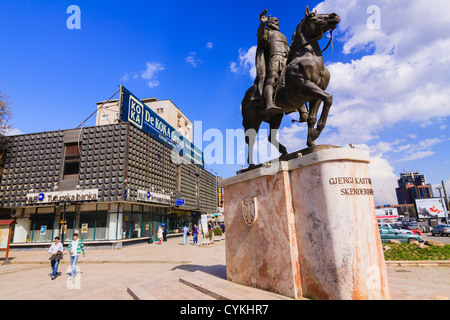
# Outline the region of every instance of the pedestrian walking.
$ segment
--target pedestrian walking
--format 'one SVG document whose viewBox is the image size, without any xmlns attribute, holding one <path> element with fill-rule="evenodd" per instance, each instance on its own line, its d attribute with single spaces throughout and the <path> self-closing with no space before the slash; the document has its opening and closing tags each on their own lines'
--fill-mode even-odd
<svg viewBox="0 0 450 320">
<path fill-rule="evenodd" d="M 194 225 L 193 232 L 193 243 L 196 244 L 197 244 L 198 240 L 198 229 L 197 225 Z"/>
<path fill-rule="evenodd" d="M 73 238 L 68 247 L 68 251 L 70 252 L 70 258 L 72 269 L 71 276 L 70 274 L 70 279 L 73 279 L 77 272 L 76 271 L 76 267 L 78 260 L 78 258 L 81 253 L 82 250 L 83 254 L 83 258 L 85 255 L 85 250 L 84 245 L 82 239 L 79 239 L 77 233 L 74 233 Z"/>
<path fill-rule="evenodd" d="M 51 267 L 52 269 L 51 280 L 54 280 L 57 276 L 57 272 L 60 260 L 61 258 L 62 260 L 63 252 L 63 246 L 61 242 L 60 244 L 60 238 L 55 236 L 54 241 L 54 242 L 50 247 L 48 251 L 48 253 L 52 256 L 48 259 L 51 260 Z"/>
<path fill-rule="evenodd" d="M 163 242 L 167 242 L 167 228 L 164 223 L 163 225 L 162 223 L 163 229 Z"/>
<path fill-rule="evenodd" d="M 158 244 L 161 244 L 161 241 L 163 237 L 163 231 L 162 226 L 159 226 L 158 233 L 157 231 Z"/>
<path fill-rule="evenodd" d="M 186 245 L 188 244 L 188 236 L 189 230 L 186 225 L 185 225 L 183 229 L 182 228 L 183 234 L 183 244 Z"/>
</svg>

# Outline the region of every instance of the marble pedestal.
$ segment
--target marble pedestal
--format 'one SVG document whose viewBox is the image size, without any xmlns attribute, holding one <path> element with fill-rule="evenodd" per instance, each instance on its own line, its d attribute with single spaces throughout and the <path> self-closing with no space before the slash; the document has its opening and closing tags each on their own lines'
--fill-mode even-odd
<svg viewBox="0 0 450 320">
<path fill-rule="evenodd" d="M 235 183 L 227 179 L 224 192 L 226 193 L 225 207 L 227 279 L 233 282 L 273 292 L 294 298 L 302 298 L 298 259 L 297 240 L 295 232 L 294 214 L 290 194 L 289 173 L 281 168 L 272 174 L 266 175 L 261 173 L 262 169 L 258 169 L 236 177 Z M 273 164 L 279 167 L 284 163 Z"/>
<path fill-rule="evenodd" d="M 390 299 L 390 294 L 382 247 L 377 227 L 372 185 L 368 170 L 369 157 L 366 151 L 343 148 L 331 148 L 289 160 L 276 162 L 221 181 L 219 186 L 224 188 L 225 200 L 226 247 L 227 278 L 231 281 L 296 298 L 305 297 L 315 299 Z"/>
</svg>

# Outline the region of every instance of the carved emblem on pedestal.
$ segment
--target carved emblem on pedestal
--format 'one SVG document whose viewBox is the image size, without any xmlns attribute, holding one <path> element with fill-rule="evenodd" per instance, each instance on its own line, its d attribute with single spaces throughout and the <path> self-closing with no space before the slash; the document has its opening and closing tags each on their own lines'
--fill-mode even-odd
<svg viewBox="0 0 450 320">
<path fill-rule="evenodd" d="M 256 223 L 258 216 L 257 204 L 257 200 L 256 196 L 251 198 L 243 199 L 241 203 L 241 209 L 243 217 L 244 220 L 247 225 L 251 227 L 252 226 Z"/>
</svg>

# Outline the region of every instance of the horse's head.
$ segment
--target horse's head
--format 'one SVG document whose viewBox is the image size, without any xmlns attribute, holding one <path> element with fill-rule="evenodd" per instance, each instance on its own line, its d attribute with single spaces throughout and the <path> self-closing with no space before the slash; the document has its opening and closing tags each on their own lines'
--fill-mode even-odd
<svg viewBox="0 0 450 320">
<path fill-rule="evenodd" d="M 321 38 L 324 34 L 330 30 L 334 30 L 340 21 L 340 17 L 336 13 L 324 14 L 318 14 L 317 11 L 310 12 L 308 6 L 305 11 L 305 18 L 302 20 L 301 25 L 303 22 L 303 29 L 302 31 L 307 38 L 312 39 L 317 38 Z"/>
<path fill-rule="evenodd" d="M 291 48 L 291 52 L 295 51 L 304 46 L 314 41 L 320 40 L 326 32 L 330 31 L 335 29 L 337 25 L 340 21 L 340 17 L 336 13 L 324 14 L 318 14 L 317 11 L 310 12 L 309 7 L 306 7 L 305 13 L 305 17 L 298 25 L 294 34 L 292 41 Z"/>
</svg>

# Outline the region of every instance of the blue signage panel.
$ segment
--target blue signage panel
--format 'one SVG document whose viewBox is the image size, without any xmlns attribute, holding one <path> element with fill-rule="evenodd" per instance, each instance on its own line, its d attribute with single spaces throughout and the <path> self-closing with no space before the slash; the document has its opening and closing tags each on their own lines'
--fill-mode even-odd
<svg viewBox="0 0 450 320">
<path fill-rule="evenodd" d="M 176 206 L 181 206 L 185 204 L 185 199 L 176 199 Z"/>
<path fill-rule="evenodd" d="M 204 166 L 203 152 L 192 144 L 189 140 L 182 135 L 146 105 L 125 88 L 126 87 L 121 86 L 121 100 L 122 104 L 121 109 L 121 120 L 124 122 L 129 122 L 138 128 L 150 134 L 157 139 L 173 149 L 179 150 L 180 155 L 185 157 L 195 164 Z"/>
</svg>

